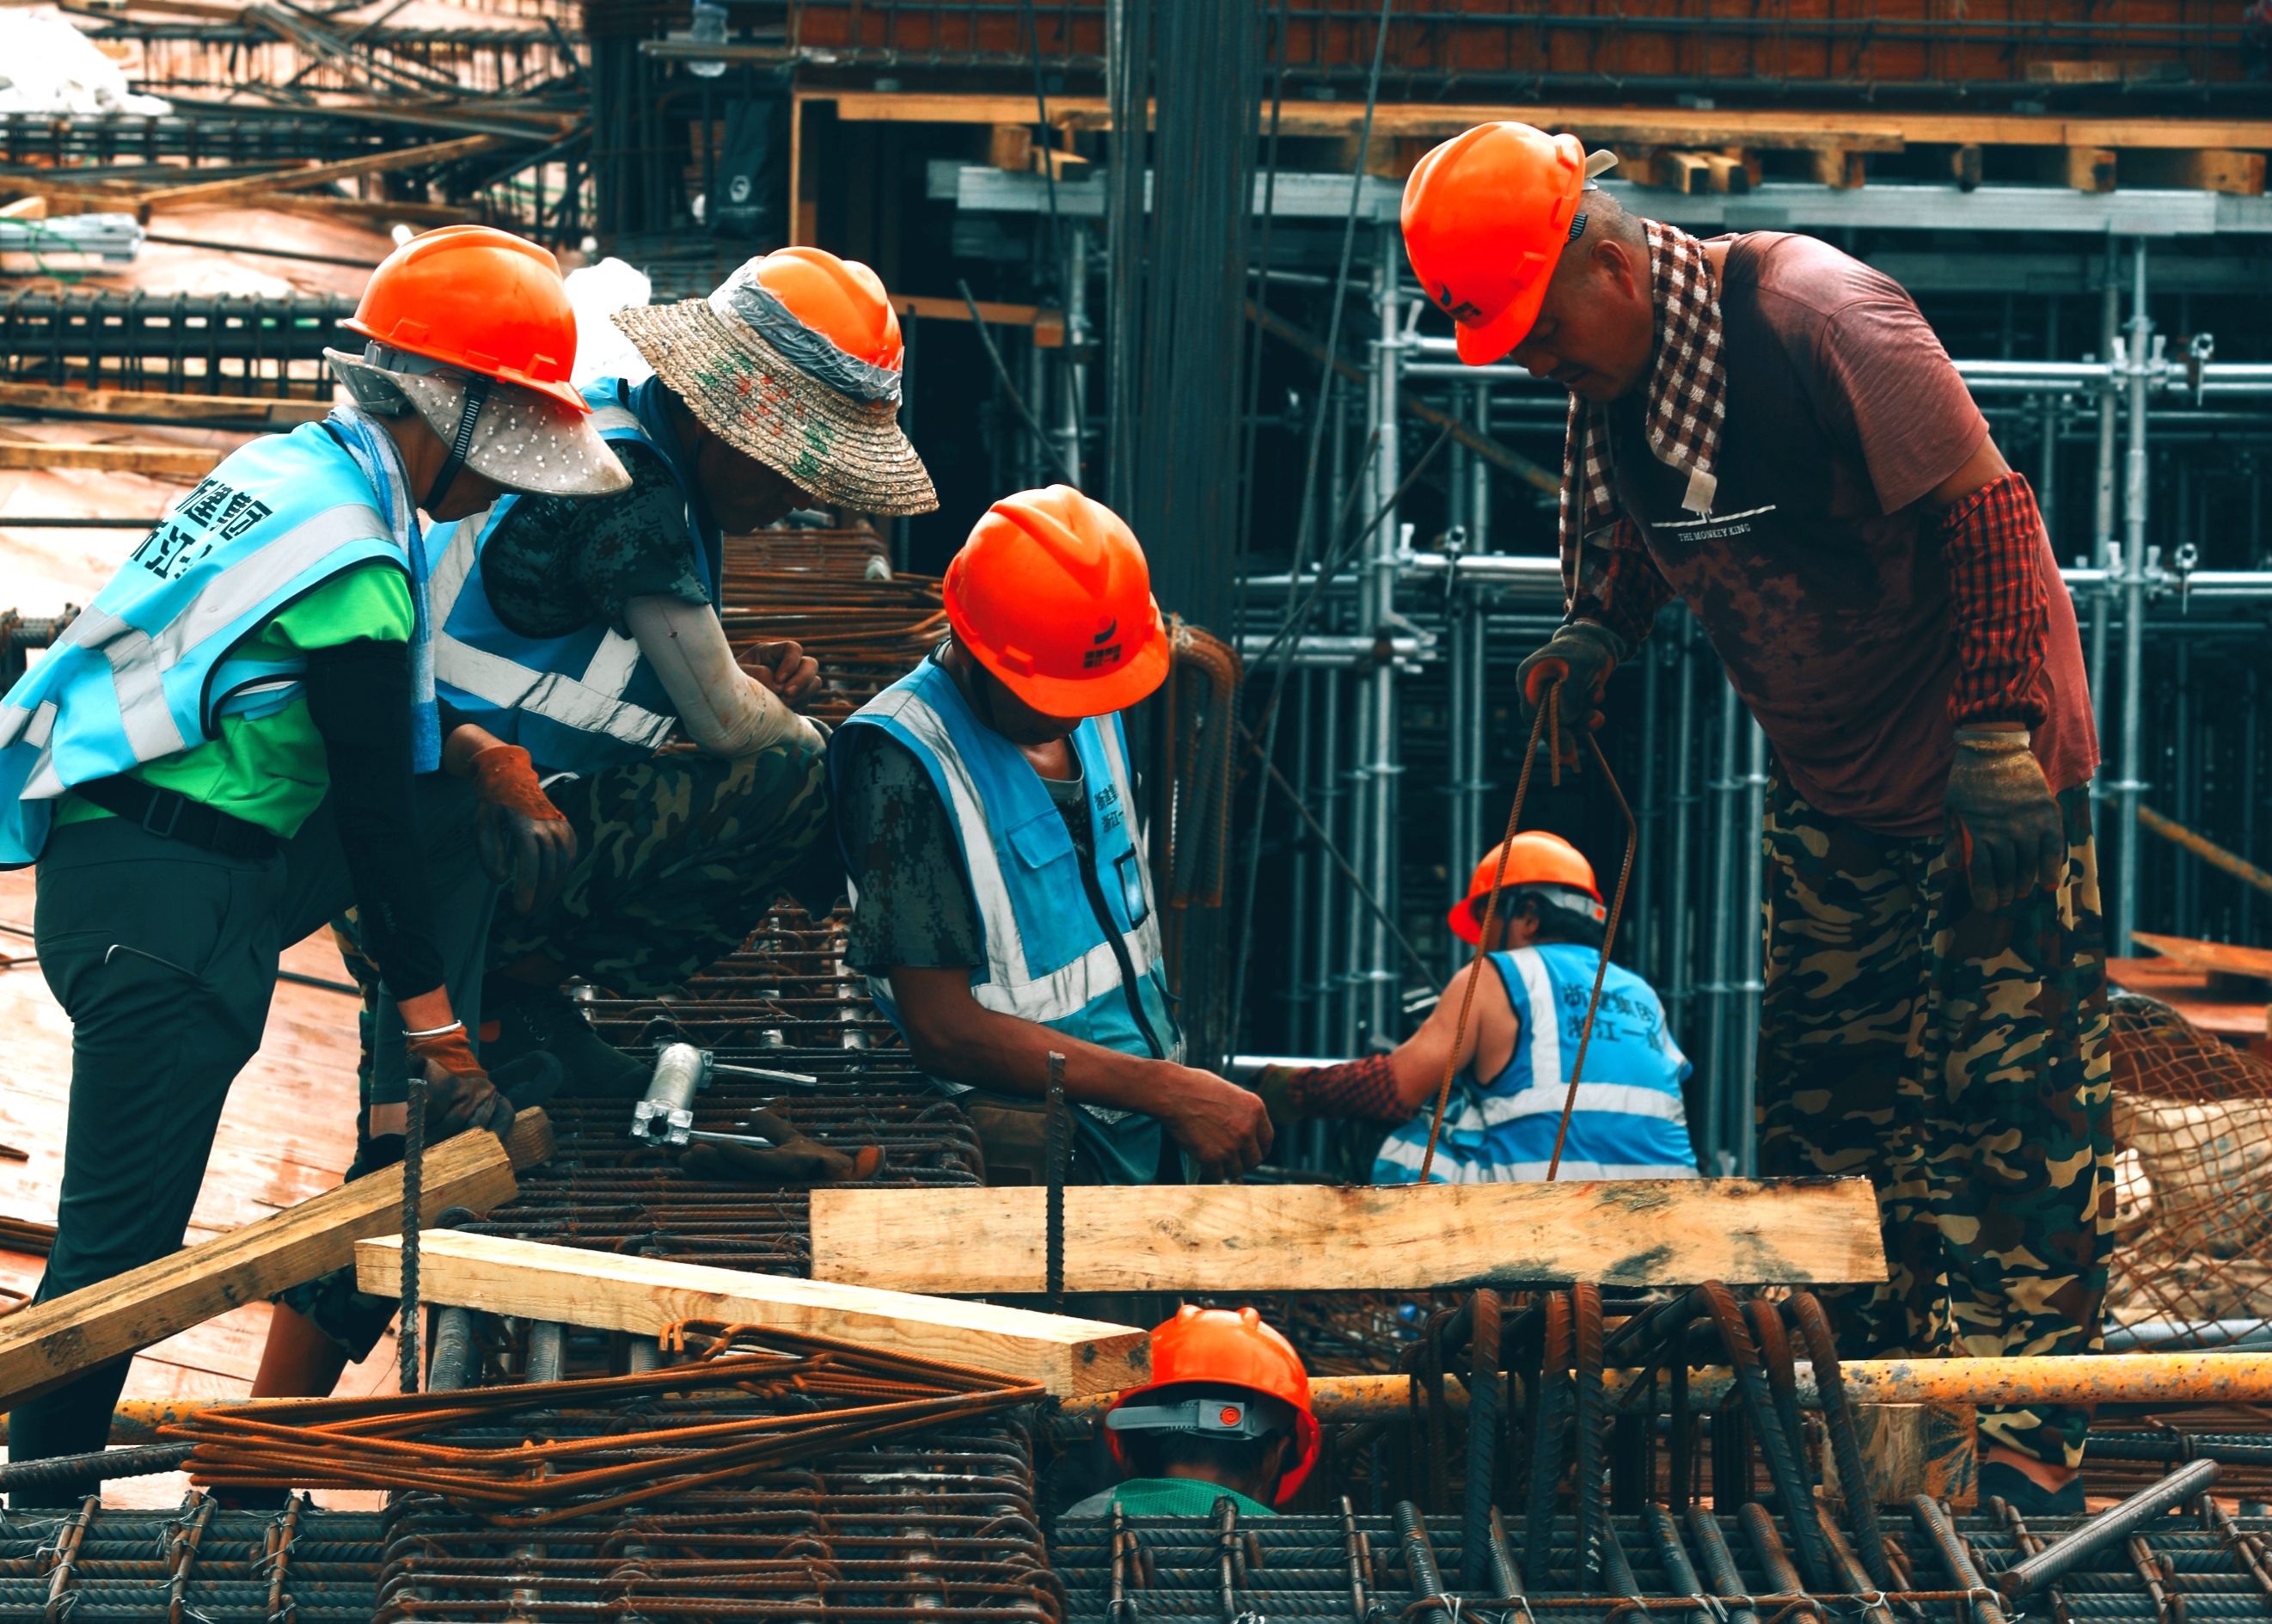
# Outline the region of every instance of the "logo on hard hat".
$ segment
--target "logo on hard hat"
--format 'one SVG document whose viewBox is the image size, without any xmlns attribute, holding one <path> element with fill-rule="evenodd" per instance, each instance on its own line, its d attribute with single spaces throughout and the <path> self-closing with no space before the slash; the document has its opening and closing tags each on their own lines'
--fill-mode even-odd
<svg viewBox="0 0 2272 1624">
<path fill-rule="evenodd" d="M 1109 621 L 1105 628 L 1096 634 L 1092 640 L 1094 645 L 1102 646 L 1116 634 L 1118 622 L 1116 617 Z"/>
<path fill-rule="evenodd" d="M 1116 643 L 1108 647 L 1093 649 L 1084 652 L 1083 670 L 1093 670 L 1103 665 L 1117 663 L 1121 656 L 1123 645 Z"/>
<path fill-rule="evenodd" d="M 1458 322 L 1471 325 L 1484 319 L 1484 312 L 1471 302 L 1462 300 L 1454 304 L 1453 292 L 1446 283 L 1436 296 L 1436 302 Z"/>
</svg>

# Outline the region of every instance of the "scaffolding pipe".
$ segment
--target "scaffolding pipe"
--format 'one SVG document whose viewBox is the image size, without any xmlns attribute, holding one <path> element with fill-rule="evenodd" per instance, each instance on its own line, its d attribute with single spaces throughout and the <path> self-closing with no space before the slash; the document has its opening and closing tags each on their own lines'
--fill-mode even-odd
<svg viewBox="0 0 2272 1624">
<path fill-rule="evenodd" d="M 1372 350 L 1374 391 L 1371 411 L 1379 436 L 1371 462 L 1375 509 L 1380 515 L 1372 537 L 1372 576 L 1368 630 L 1391 636 L 1396 628 L 1395 600 L 1401 535 L 1400 515 L 1390 500 L 1402 480 L 1397 433 L 1398 354 L 1401 309 L 1397 269 L 1403 252 L 1400 229 L 1391 222 L 1379 229 L 1377 281 L 1381 338 Z M 1371 757 L 1367 765 L 1366 881 L 1385 909 L 1396 908 L 1396 665 L 1393 660 L 1376 662 L 1371 677 Z M 1391 950 L 1386 921 L 1369 910 L 1362 921 L 1365 935 L 1364 1016 L 1369 1038 L 1392 1040 L 1401 1036 L 1396 1022 L 1398 973 L 1391 969 Z"/>
<path fill-rule="evenodd" d="M 1707 1051 L 1711 1059 L 1711 1097 L 1706 1165 L 1723 1177 L 1733 1172 L 1736 1162 L 1731 1145 L 1732 1111 L 1730 1064 L 1731 927 L 1737 891 L 1736 857 L 1737 796 L 1741 787 L 1738 773 L 1738 736 L 1742 716 L 1740 700 L 1723 670 L 1721 675 L 1721 714 L 1718 737 L 1719 774 L 1710 785 L 1715 796 L 1714 869 L 1708 925 L 1710 939 Z"/>
<path fill-rule="evenodd" d="M 2117 475 L 2117 399 L 2110 389 L 2098 394 L 2098 434 L 2093 552 L 2089 563 L 2094 569 L 2111 573 L 2119 565 L 2115 528 Z M 2107 737 L 2107 697 L 2111 689 L 2106 661 L 2112 595 L 2111 583 L 2102 580 L 2091 595 L 2089 677 L 2095 737 L 2103 753 Z M 2102 303 L 2102 326 L 2099 355 L 2115 355 L 2119 340 L 2119 258 L 2111 237 Z M 2094 804 L 2104 798 L 2103 775 L 2094 775 L 2090 793 Z"/>
<path fill-rule="evenodd" d="M 1289 947 L 1287 1028 L 1290 1039 L 1298 1044 L 1307 1037 L 1303 1028 L 1306 992 L 1304 945 L 1309 935 L 1311 852 L 1315 841 L 1305 822 L 1297 819 L 1292 839 L 1292 879 L 1288 921 Z M 1305 804 L 1312 799 L 1315 789 L 1312 775 L 1312 693 L 1318 673 L 1304 667 L 1294 678 L 1293 701 L 1296 707 L 1294 733 L 1296 748 L 1293 775 L 1297 798 Z"/>
<path fill-rule="evenodd" d="M 2115 902 L 2114 951 L 2126 953 L 2134 933 L 2139 879 L 2138 805 L 2142 789 L 2142 683 L 2145 623 L 2145 559 L 2149 468 L 2147 449 L 2147 400 L 2149 374 L 2149 350 L 2154 327 L 2147 308 L 2146 239 L 2134 238 L 2133 310 L 2127 348 L 2130 423 L 2126 474 L 2123 584 L 2126 612 L 2121 733 L 2121 779 L 2115 787 L 2120 797 L 2119 861 Z"/>
<path fill-rule="evenodd" d="M 1311 1003 L 1308 1044 L 1312 1052 L 1324 1053 L 1333 1017 L 1334 918 L 1334 884 L 1330 864 L 1320 863 L 1315 866 L 1316 902 L 1314 944 L 1297 945 L 1297 950 L 1312 954 Z M 1340 776 L 1341 674 L 1328 671 L 1323 676 L 1324 699 L 1320 720 L 1320 819 L 1327 839 L 1347 847 L 1339 829 L 1344 788 Z"/>
<path fill-rule="evenodd" d="M 1080 357 L 1086 355 L 1090 326 L 1087 308 L 1088 228 L 1086 221 L 1075 221 L 1066 231 L 1065 277 L 1065 332 L 1058 421 L 1052 438 L 1056 440 L 1060 476 L 1079 489 L 1082 484 L 1083 412 L 1086 398 L 1087 365 Z"/>
<path fill-rule="evenodd" d="M 1683 608 L 1680 613 L 1679 661 L 1674 749 L 1675 794 L 1673 823 L 1669 992 L 1670 1018 L 1675 1034 L 1693 1048 L 1691 1010 L 1693 979 L 1692 932 L 1689 920 L 1692 890 L 1691 850 L 1695 810 L 1700 800 L 1693 790 L 1696 777 L 1696 705 L 1698 626 L 1693 616 Z M 1708 1141 L 1710 1131 L 1708 1119 L 1704 1126 Z"/>
<path fill-rule="evenodd" d="M 1757 1171 L 1754 1115 L 1761 999 L 1764 992 L 1762 909 L 1764 794 L 1767 782 L 1767 741 L 1763 730 L 1747 710 L 1743 713 L 1748 736 L 1748 769 L 1744 780 L 1745 822 L 1738 842 L 1743 866 L 1742 910 L 1732 924 L 1740 934 L 1743 974 L 1734 1041 L 1738 1053 L 1730 1134 L 1739 1172 L 1748 1178 Z"/>
</svg>

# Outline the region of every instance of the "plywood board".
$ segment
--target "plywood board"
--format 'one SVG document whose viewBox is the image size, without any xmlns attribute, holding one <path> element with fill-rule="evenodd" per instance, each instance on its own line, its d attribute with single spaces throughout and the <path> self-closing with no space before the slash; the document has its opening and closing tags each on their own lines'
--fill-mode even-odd
<svg viewBox="0 0 2272 1624">
<path fill-rule="evenodd" d="M 1875 1199 L 1866 1179 L 1694 1180 L 1400 1186 L 1233 1186 L 1068 1188 L 1065 1193 L 1065 1289 L 1076 1291 L 1402 1290 L 1585 1281 L 1606 1284 L 1870 1282 L 1886 1278 Z M 973 1294 L 1038 1291 L 1044 1288 L 1044 1196 L 1040 1187 L 868 1190 L 818 1187 L 811 1194 L 814 1278 L 908 1291 Z"/>
<path fill-rule="evenodd" d="M 706 1319 L 763 1325 L 856 1341 L 886 1351 L 988 1369 L 1040 1381 L 1054 1395 L 1070 1396 L 1137 1385 L 1147 1380 L 1148 1335 L 1140 1328 L 981 1304 L 574 1249 L 453 1231 L 421 1237 L 420 1292 L 424 1301 L 653 1336 L 679 1320 Z M 400 1238 L 381 1238 L 356 1246 L 358 1282 L 362 1290 L 392 1296 L 400 1291 Z"/>
<path fill-rule="evenodd" d="M 2239 945 L 2134 932 L 2133 940 L 2193 970 L 2272 981 L 2272 951 Z"/>
</svg>

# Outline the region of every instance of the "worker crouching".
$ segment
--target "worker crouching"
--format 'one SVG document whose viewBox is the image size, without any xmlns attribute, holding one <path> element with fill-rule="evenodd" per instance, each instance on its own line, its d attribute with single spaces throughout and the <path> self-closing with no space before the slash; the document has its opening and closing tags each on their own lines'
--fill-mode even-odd
<svg viewBox="0 0 2272 1624">
<path fill-rule="evenodd" d="M 1184 1063 L 1184 1039 L 1167 993 L 1148 861 L 1134 825 L 1133 783 L 1119 711 L 1149 695 L 1165 678 L 1170 656 L 1140 546 L 1117 514 L 1077 490 L 1060 485 L 1004 498 L 982 517 L 943 580 L 950 640 L 846 722 L 829 753 L 838 834 L 855 900 L 846 955 L 907 1039 L 916 1062 L 959 1098 L 976 1126 L 991 1183 L 1037 1183 L 1047 1179 L 1043 1108 L 1052 1051 L 1060 1054 L 1074 1138 L 1068 1182 L 1150 1183 L 1169 1145 L 1200 1169 L 1235 1173 L 1257 1164 L 1270 1143 L 1267 1117 L 1254 1095 Z"/>
<path fill-rule="evenodd" d="M 1373 1164 L 1373 1183 L 1428 1181 L 1461 1183 L 1567 1179 L 1690 1179 L 1698 1173 L 1680 1091 L 1693 1067 L 1670 1036 L 1655 991 L 1623 965 L 1600 966 L 1606 913 L 1591 866 L 1575 849 L 1551 833 L 1527 832 L 1485 855 L 1447 924 L 1462 941 L 1487 944 L 1488 952 L 1450 985 L 1418 1032 L 1391 1052 L 1328 1067 L 1269 1066 L 1257 1082 L 1276 1124 L 1333 1118 L 1397 1122 Z M 1447 1069 L 1456 1067 L 1439 1134 L 1435 1134 L 1435 1103 Z M 1584 1026 L 1597 972 L 1603 987 L 1590 1039 Z M 1583 1045 L 1584 1068 L 1573 1101 L 1568 1087 Z"/>
<path fill-rule="evenodd" d="M 1312 1409 L 1306 1372 L 1295 1348 L 1250 1306 L 1234 1311 L 1187 1306 L 1151 1334 L 1152 1382 L 1124 1395 L 1104 1419 L 1109 1447 L 1125 1480 L 1065 1509 L 1065 1517 L 1102 1517 L 1117 1503 L 1130 1516 L 1207 1516 L 1227 1496 L 1243 1516 L 1272 1515 L 1291 1503 L 1318 1460 L 1321 1433 Z"/>
</svg>

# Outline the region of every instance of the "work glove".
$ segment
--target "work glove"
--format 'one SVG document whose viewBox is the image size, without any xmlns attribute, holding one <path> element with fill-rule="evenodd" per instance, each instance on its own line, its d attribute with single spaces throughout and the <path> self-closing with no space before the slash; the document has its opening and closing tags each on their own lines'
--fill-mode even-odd
<svg viewBox="0 0 2272 1624">
<path fill-rule="evenodd" d="M 2037 889 L 2056 889 L 2064 874 L 2068 849 L 2062 814 L 2023 730 L 2003 730 L 1962 727 L 1955 730 L 1956 751 L 1945 796 L 1950 863 L 1963 872 L 1976 909 L 2003 910 Z"/>
<path fill-rule="evenodd" d="M 860 1146 L 850 1154 L 809 1138 L 778 1113 L 760 1109 L 736 1129 L 773 1141 L 772 1148 L 697 1142 L 681 1151 L 679 1165 L 690 1177 L 707 1181 L 732 1181 L 787 1185 L 852 1181 L 871 1177 L 881 1167 L 882 1151 L 877 1145 Z"/>
<path fill-rule="evenodd" d="M 1622 640 L 1603 625 L 1581 619 L 1562 625 L 1549 640 L 1521 662 L 1518 672 L 1526 734 L 1557 680 L 1563 685 L 1558 709 L 1562 730 L 1549 744 L 1556 759 L 1564 765 L 1574 765 L 1577 760 L 1576 728 L 1590 732 L 1602 727 L 1605 718 L 1600 709 L 1608 677 L 1624 653 Z"/>
<path fill-rule="evenodd" d="M 430 1089 L 424 1129 L 430 1143 L 472 1127 L 486 1128 L 503 1140 L 510 1136 L 515 1111 L 512 1101 L 500 1093 L 475 1056 L 461 1021 L 445 1029 L 406 1038 L 407 1054 L 413 1067 L 422 1067 Z"/>
<path fill-rule="evenodd" d="M 512 886 L 513 907 L 521 915 L 532 914 L 550 902 L 577 857 L 578 842 L 573 827 L 544 794 L 526 748 L 499 744 L 480 751 L 471 758 L 470 768 L 479 803 L 476 834 L 481 864 L 492 882 Z"/>
<path fill-rule="evenodd" d="M 1309 1119 L 1312 1113 L 1297 1097 L 1296 1081 L 1307 1068 L 1284 1065 L 1265 1066 L 1254 1079 L 1254 1091 L 1261 1097 L 1274 1128 L 1281 1129 Z"/>
</svg>

